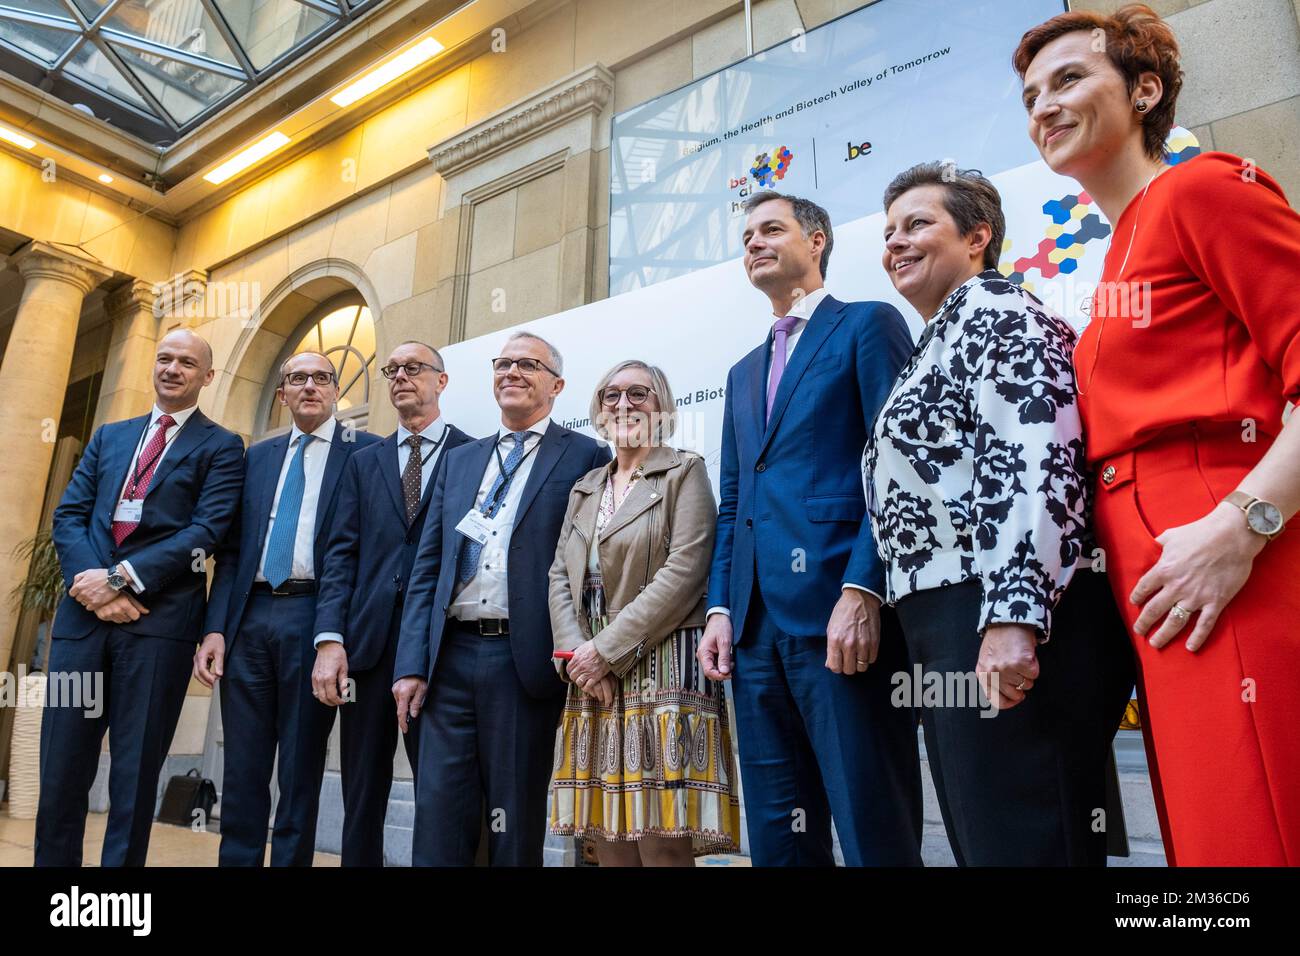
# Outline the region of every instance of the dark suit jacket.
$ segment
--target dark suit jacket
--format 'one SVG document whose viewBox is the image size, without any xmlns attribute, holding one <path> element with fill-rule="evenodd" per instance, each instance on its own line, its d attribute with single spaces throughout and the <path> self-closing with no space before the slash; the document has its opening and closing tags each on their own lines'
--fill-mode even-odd
<svg viewBox="0 0 1300 956">
<path fill-rule="evenodd" d="M 115 626 L 129 633 L 198 642 L 206 601 L 206 558 L 212 555 L 235 515 L 243 477 L 243 440 L 215 423 L 197 408 L 180 429 L 155 471 L 144 500 L 140 524 L 118 549 L 111 534 L 111 521 L 135 451 L 150 420 L 150 414 L 101 426 L 93 435 L 54 514 L 52 534 L 66 585 L 70 588 L 77 573 L 89 569 L 109 568 L 126 558 L 147 590 L 136 597 L 151 612 L 130 623 Z M 67 595 L 57 610 L 52 637 L 81 639 L 103 622 Z"/>
<path fill-rule="evenodd" d="M 216 566 L 203 633 L 217 632 L 224 635 L 228 652 L 237 634 L 261 558 L 278 480 L 289 445 L 290 432 L 253 444 L 247 453 L 243 491 L 238 512 L 216 556 Z M 349 459 L 358 451 L 380 441 L 379 436 L 360 430 L 351 432 L 351 441 L 344 440 L 346 432 L 341 422 L 331 442 L 320 489 L 315 517 L 313 563 L 317 579 L 321 576 L 329 530 L 332 526 L 339 480 Z"/>
<path fill-rule="evenodd" d="M 552 663 L 553 648 L 548 599 L 550 571 L 571 488 L 587 472 L 610 461 L 609 447 L 551 421 L 535 453 L 536 459 L 523 490 L 511 537 L 507 576 L 511 631 L 509 639 L 517 673 L 526 690 L 537 699 L 563 695 L 565 688 Z M 494 434 L 450 451 L 438 478 L 410 581 L 402 622 L 394 675 L 432 679 L 456 581 L 455 574 L 461 548 L 469 539 L 454 529 L 473 505 L 499 436 Z"/>
<path fill-rule="evenodd" d="M 822 636 L 844 583 L 856 584 L 884 596 L 885 574 L 867 515 L 860 463 L 868 431 L 913 346 L 905 321 L 895 307 L 879 302 L 842 303 L 827 294 L 803 330 L 781 380 L 769 420 L 765 422 L 767 382 L 772 336 L 731 368 L 726 388 L 720 482 L 720 509 L 709 584 L 708 605 L 729 608 L 738 641 L 756 583 L 769 613 L 785 633 L 798 636 Z"/>
<path fill-rule="evenodd" d="M 436 482 L 451 450 L 473 440 L 459 429 L 449 424 L 414 520 L 408 524 L 401 482 L 397 431 L 354 455 L 349 461 L 340 484 L 319 587 L 313 635 L 333 631 L 342 635 L 350 673 L 373 668 L 383 656 L 394 628 L 394 610 L 404 598 Z"/>
</svg>

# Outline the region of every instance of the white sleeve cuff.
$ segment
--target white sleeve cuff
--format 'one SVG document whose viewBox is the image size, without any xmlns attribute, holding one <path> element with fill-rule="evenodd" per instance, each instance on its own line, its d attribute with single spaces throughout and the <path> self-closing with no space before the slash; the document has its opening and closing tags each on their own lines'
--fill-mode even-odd
<svg viewBox="0 0 1300 956">
<path fill-rule="evenodd" d="M 720 606 L 716 606 L 708 609 L 706 613 L 706 620 L 715 614 L 721 614 L 730 618 L 730 612 L 728 608 Z"/>
<path fill-rule="evenodd" d="M 313 646 L 317 648 L 322 644 L 328 642 L 334 642 L 343 643 L 343 634 L 335 632 L 322 632 L 314 637 Z"/>
<path fill-rule="evenodd" d="M 118 563 L 128 580 L 131 587 L 135 593 L 139 594 L 144 592 L 145 588 L 143 584 L 140 580 L 127 560 L 123 560 Z"/>
<path fill-rule="evenodd" d="M 882 596 L 870 589 L 853 583 L 846 582 L 842 586 L 842 590 L 851 589 L 867 593 L 875 597 L 879 601 L 882 606 L 887 603 Z"/>
</svg>

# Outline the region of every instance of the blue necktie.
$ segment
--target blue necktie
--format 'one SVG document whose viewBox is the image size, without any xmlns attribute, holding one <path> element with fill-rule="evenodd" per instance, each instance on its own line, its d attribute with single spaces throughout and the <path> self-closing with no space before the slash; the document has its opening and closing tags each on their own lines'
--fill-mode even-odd
<svg viewBox="0 0 1300 956">
<path fill-rule="evenodd" d="M 514 443 L 503 464 L 503 468 L 493 483 L 485 500 L 483 514 L 489 517 L 495 517 L 503 505 L 511 483 L 523 457 L 525 439 L 531 432 L 511 432 Z M 483 546 L 478 542 L 472 540 L 462 547 L 457 567 L 457 581 L 461 584 L 468 582 L 476 574 Z"/>
<path fill-rule="evenodd" d="M 264 567 L 265 578 L 273 587 L 278 587 L 291 576 L 293 557 L 298 524 L 305 488 L 304 450 L 314 436 L 305 434 L 300 437 L 297 449 L 291 461 L 281 492 L 276 514 L 268 544 Z"/>
</svg>

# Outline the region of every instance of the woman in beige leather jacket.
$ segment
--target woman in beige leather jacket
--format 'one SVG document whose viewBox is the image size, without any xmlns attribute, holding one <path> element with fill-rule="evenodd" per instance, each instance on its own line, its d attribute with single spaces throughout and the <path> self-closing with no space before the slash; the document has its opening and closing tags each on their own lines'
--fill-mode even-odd
<svg viewBox="0 0 1300 956">
<path fill-rule="evenodd" d="M 598 433 L 615 445 L 615 461 L 586 474 L 573 488 L 550 574 L 550 610 L 559 670 L 570 686 L 556 741 L 551 831 L 594 837 L 601 866 L 692 865 L 695 854 L 738 849 L 739 815 L 729 724 L 722 687 L 701 674 L 694 654 L 705 623 L 705 589 L 715 530 L 716 505 L 704 462 L 698 455 L 661 444 L 674 431 L 677 415 L 671 391 L 661 370 L 640 361 L 624 361 L 604 375 L 592 398 L 591 420 Z"/>
</svg>

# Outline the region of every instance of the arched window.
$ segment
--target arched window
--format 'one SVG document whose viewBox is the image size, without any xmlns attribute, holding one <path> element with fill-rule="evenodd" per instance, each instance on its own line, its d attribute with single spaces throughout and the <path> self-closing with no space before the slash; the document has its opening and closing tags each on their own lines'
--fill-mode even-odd
<svg viewBox="0 0 1300 956">
<path fill-rule="evenodd" d="M 338 375 L 339 395 L 336 415 L 342 420 L 353 420 L 358 428 L 363 428 L 368 418 L 369 391 L 376 355 L 375 328 L 370 310 L 357 293 L 346 293 L 324 303 L 297 329 L 276 361 L 263 401 L 266 412 L 262 417 L 263 429 L 260 438 L 291 428 L 292 422 L 289 410 L 280 404 L 275 394 L 279 384 L 279 367 L 288 357 L 306 351 L 322 352 L 332 361 Z"/>
</svg>

